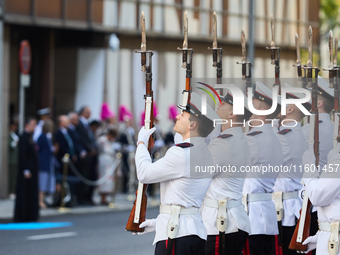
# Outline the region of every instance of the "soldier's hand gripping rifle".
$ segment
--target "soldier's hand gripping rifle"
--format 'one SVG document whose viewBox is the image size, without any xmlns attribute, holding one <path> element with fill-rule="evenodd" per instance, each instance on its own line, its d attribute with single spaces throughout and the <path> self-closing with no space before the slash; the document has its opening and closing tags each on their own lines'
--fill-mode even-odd
<svg viewBox="0 0 340 255">
<path fill-rule="evenodd" d="M 141 71 L 145 72 L 146 82 L 146 93 L 144 97 L 145 101 L 145 129 L 148 130 L 153 127 L 153 101 L 152 78 L 152 57 L 154 53 L 146 50 L 146 45 L 145 22 L 145 16 L 143 11 L 140 19 L 142 35 L 141 51 L 136 51 L 136 53 L 141 53 L 141 64 L 142 66 Z M 147 185 L 139 182 L 137 191 L 136 196 L 137 196 L 130 214 L 126 227 L 126 231 L 137 232 L 143 232 L 145 228 L 139 228 L 140 224 L 145 221 L 146 210 L 147 204 L 147 197 L 146 195 Z M 154 144 L 152 135 L 149 140 L 148 149 L 150 151 Z"/>
<path fill-rule="evenodd" d="M 271 64 L 274 65 L 275 65 L 275 82 L 274 86 L 278 86 L 279 88 L 279 93 L 280 91 L 280 84 L 281 86 L 280 79 L 280 47 L 276 47 L 275 44 L 275 40 L 274 42 L 275 37 L 274 22 L 274 18 L 272 14 L 271 17 L 271 28 L 272 38 L 271 45 L 265 48 L 271 50 Z"/>
<path fill-rule="evenodd" d="M 182 48 L 178 47 L 177 50 L 183 51 L 182 56 L 182 68 L 186 68 L 186 85 L 184 90 L 183 91 L 183 100 L 182 105 L 186 105 L 189 103 L 190 99 L 190 94 L 192 89 L 191 85 L 192 71 L 192 56 L 194 51 L 192 48 L 188 48 L 188 24 L 187 11 L 185 11 L 183 20 L 184 30 L 184 37 L 183 46 Z"/>
<path fill-rule="evenodd" d="M 245 34 L 243 29 L 241 32 L 241 37 L 242 55 L 242 62 L 236 62 L 237 64 L 241 64 L 242 66 L 242 79 L 245 80 L 246 80 L 246 92 L 248 96 L 248 92 L 249 88 L 252 88 L 251 73 L 252 62 L 247 62 L 246 51 L 246 39 Z M 249 131 L 249 125 L 246 125 L 245 128 L 245 132 L 248 133 Z"/>
<path fill-rule="evenodd" d="M 223 50 L 222 48 L 218 48 L 217 41 L 217 21 L 216 12 L 213 12 L 212 19 L 213 42 L 213 47 L 208 47 L 208 50 L 212 50 L 213 52 L 213 67 L 216 67 L 216 74 L 217 80 L 216 84 L 222 84 L 222 58 Z M 220 95 L 223 96 L 223 89 L 220 89 Z"/>
<path fill-rule="evenodd" d="M 313 67 L 313 52 L 312 45 L 313 41 L 312 30 L 311 25 L 308 30 L 308 57 L 307 66 L 301 67 L 307 71 L 306 83 L 307 81 L 307 89 L 312 89 L 312 106 L 310 119 L 309 134 L 309 138 L 308 143 L 310 148 L 313 147 L 314 152 L 316 160 L 315 161 L 315 166 L 318 167 L 319 165 L 319 120 L 317 104 L 318 84 L 318 74 L 319 70 L 318 67 Z M 307 251 L 307 245 L 302 245 L 303 241 L 309 236 L 310 232 L 311 217 L 311 213 L 312 205 L 308 197 L 307 191 L 305 191 L 302 208 L 300 212 L 300 217 L 289 245 L 289 249 L 300 251 Z M 315 79 L 313 80 L 313 70 Z"/>
</svg>

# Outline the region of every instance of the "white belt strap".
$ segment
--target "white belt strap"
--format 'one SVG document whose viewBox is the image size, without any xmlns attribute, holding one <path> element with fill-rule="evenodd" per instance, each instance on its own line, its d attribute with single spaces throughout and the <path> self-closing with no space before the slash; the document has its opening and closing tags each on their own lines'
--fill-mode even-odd
<svg viewBox="0 0 340 255">
<path fill-rule="evenodd" d="M 328 251 L 330 255 L 335 255 L 338 253 L 339 249 L 339 221 L 328 223 L 330 222 L 318 222 L 319 228 L 319 230 L 323 231 L 330 232 L 330 236 L 328 242 Z"/>
<path fill-rule="evenodd" d="M 207 198 L 204 198 L 204 206 L 215 208 L 219 208 L 219 204 L 218 201 L 220 200 L 215 200 Z M 236 200 L 224 200 L 222 201 L 226 201 L 226 208 L 231 208 L 236 207 L 242 204 L 242 200 L 240 199 Z"/>
<path fill-rule="evenodd" d="M 283 192 L 274 192 L 273 194 L 273 198 L 275 205 L 277 216 L 277 221 L 282 221 L 283 217 L 284 210 L 283 205 Z"/>
<path fill-rule="evenodd" d="M 242 199 L 242 203 L 244 206 L 245 211 L 248 213 L 248 203 L 251 202 L 268 201 L 272 200 L 272 193 L 255 193 L 253 194 L 245 194 L 243 198 Z"/>
<path fill-rule="evenodd" d="M 277 221 L 282 221 L 284 214 L 283 200 L 293 199 L 298 198 L 298 191 L 292 191 L 290 192 L 276 192 L 272 193 L 272 200 L 274 200 L 277 214 Z"/>
<path fill-rule="evenodd" d="M 218 207 L 217 224 L 217 228 L 219 231 L 220 232 L 225 232 L 227 225 L 226 227 L 227 219 L 227 200 L 218 200 Z"/>
<path fill-rule="evenodd" d="M 193 207 L 186 208 L 181 206 L 180 206 L 179 215 L 195 215 L 199 213 L 199 208 Z M 172 207 L 177 206 L 175 205 L 160 205 L 160 214 L 171 214 L 172 212 Z"/>
<path fill-rule="evenodd" d="M 179 216 L 182 215 L 195 215 L 199 213 L 199 209 L 194 207 L 186 208 L 183 207 L 178 205 L 160 205 L 160 214 L 170 214 L 170 218 L 167 225 L 167 236 L 172 239 L 173 239 L 177 236 L 179 227 Z"/>
</svg>

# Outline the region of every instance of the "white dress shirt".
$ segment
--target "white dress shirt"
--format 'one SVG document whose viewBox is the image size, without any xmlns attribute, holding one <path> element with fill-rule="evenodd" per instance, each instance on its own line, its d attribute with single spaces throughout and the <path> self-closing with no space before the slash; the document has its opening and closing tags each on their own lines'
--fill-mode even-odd
<svg viewBox="0 0 340 255">
<path fill-rule="evenodd" d="M 139 182 L 148 184 L 160 182 L 160 197 L 162 205 L 179 205 L 187 208 L 192 207 L 201 208 L 203 200 L 212 178 L 190 178 L 191 172 L 195 170 L 195 165 L 212 165 L 213 163 L 209 150 L 202 137 L 195 137 L 193 138 L 184 140 L 183 143 L 191 143 L 195 146 L 188 148 L 183 148 L 176 146 L 171 147 L 166 153 L 164 157 L 153 163 L 152 164 L 151 158 L 146 146 L 142 144 L 137 147 L 135 159 L 136 161 L 137 175 Z M 180 215 L 179 222 L 179 228 L 177 237 L 196 235 L 205 240 L 208 236 L 200 214 L 194 215 Z M 157 218 L 156 231 L 154 244 L 160 241 L 169 239 L 166 233 L 167 226 L 170 216 L 169 214 L 159 214 Z"/>
<path fill-rule="evenodd" d="M 319 178 L 303 178 L 309 198 L 312 204 L 317 207 L 318 219 L 319 222 L 329 222 L 340 221 L 340 184 L 339 173 L 340 169 L 338 169 L 336 173 L 332 173 L 322 172 Z M 321 255 L 328 254 L 328 243 L 330 232 L 323 231 L 319 231 L 316 252 L 317 255 Z M 336 164 L 340 164 L 340 154 L 336 153 L 332 150 L 328 156 L 328 164 Z M 308 164 L 308 162 L 303 162 L 303 164 Z M 340 254 L 339 252 L 336 254 Z"/>
<path fill-rule="evenodd" d="M 275 183 L 274 191 L 280 191 L 284 192 L 299 191 L 303 186 L 301 183 L 302 172 L 300 172 L 300 167 L 302 164 L 302 156 L 304 152 L 308 149 L 308 145 L 303 135 L 301 124 L 299 121 L 296 126 L 287 128 L 283 127 L 280 128 L 281 133 L 279 132 L 276 134 L 280 142 L 282 147 L 283 157 L 283 166 L 293 169 L 291 172 L 281 172 L 278 177 Z M 283 201 L 284 213 L 282 221 L 282 226 L 295 226 L 296 218 L 301 217 L 299 212 L 302 206 L 302 200 L 300 196 L 296 198 L 292 199 L 288 199 Z M 288 129 L 286 133 L 282 130 Z M 294 172 L 294 167 L 295 165 L 296 172 Z"/>
<path fill-rule="evenodd" d="M 252 166 L 256 166 L 260 167 L 265 166 L 281 166 L 283 159 L 281 145 L 272 128 L 271 124 L 265 124 L 261 127 L 255 127 L 247 134 L 247 138 L 251 153 L 251 160 Z M 251 225 L 252 235 L 257 235 L 261 234 L 270 235 L 278 235 L 277 219 L 275 205 L 273 200 L 266 201 L 250 202 L 248 204 L 249 217 Z M 275 181 L 278 173 L 265 174 L 252 172 L 247 174 L 247 178 L 244 185 L 243 194 L 272 193 Z M 250 135 L 255 132 L 263 132 L 255 135 Z"/>
<path fill-rule="evenodd" d="M 221 135 L 227 134 L 232 135 L 228 138 L 218 138 L 214 139 L 210 142 L 209 147 L 214 163 L 214 165 L 225 166 L 229 165 L 234 166 L 239 170 L 241 166 L 251 165 L 251 160 L 250 151 L 245 134 L 242 131 L 242 127 L 233 127 L 222 132 Z M 243 198 L 243 187 L 246 175 L 246 173 L 216 173 L 212 180 L 205 197 L 214 200 L 224 199 L 229 200 L 238 200 Z M 225 232 L 228 233 L 237 232 L 239 229 L 251 234 L 249 217 L 244 209 L 243 203 L 241 205 L 227 209 L 227 227 Z M 218 235 L 219 233 L 216 224 L 218 209 L 216 208 L 208 207 L 203 205 L 202 210 L 202 216 L 204 224 L 207 230 L 208 235 Z"/>
</svg>

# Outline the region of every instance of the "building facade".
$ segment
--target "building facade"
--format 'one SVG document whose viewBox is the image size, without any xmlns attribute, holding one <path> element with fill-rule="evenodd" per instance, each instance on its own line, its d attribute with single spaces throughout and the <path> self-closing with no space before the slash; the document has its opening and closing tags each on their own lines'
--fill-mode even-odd
<svg viewBox="0 0 340 255">
<path fill-rule="evenodd" d="M 249 0 L 232 1 L 228 0 L 47 0 L 0 0 L 0 110 L 2 122 L 0 124 L 0 198 L 7 197 L 8 172 L 7 161 L 9 118 L 17 114 L 19 110 L 19 79 L 18 54 L 20 42 L 25 39 L 29 40 L 32 50 L 31 86 L 26 89 L 25 116 L 34 115 L 39 108 L 48 107 L 52 108 L 53 117 L 78 109 L 83 105 L 89 105 L 92 109 L 94 118 L 99 118 L 101 103 L 107 101 L 116 114 L 119 104 L 127 105 L 135 117 L 136 127 L 139 127 L 140 115 L 144 106 L 143 96 L 145 88 L 144 75 L 140 70 L 140 55 L 134 53 L 140 46 L 140 30 L 139 17 L 142 10 L 145 14 L 147 37 L 147 48 L 155 51 L 153 62 L 153 81 L 155 100 L 163 117 L 159 124 L 166 132 L 171 126 L 171 122 L 167 120 L 167 109 L 170 104 L 181 102 L 181 92 L 185 85 L 185 70 L 181 68 L 181 53 L 176 49 L 183 44 L 183 13 L 187 9 L 189 24 L 189 47 L 194 48 L 193 78 L 214 78 L 217 72 L 212 66 L 212 53 L 206 49 L 212 45 L 212 35 L 211 18 L 214 10 L 217 15 L 217 24 L 218 46 L 223 48 L 223 77 L 241 78 L 241 67 L 235 63 L 241 60 L 240 32 L 244 28 L 247 38 L 249 30 Z M 314 32 L 314 44 L 318 46 L 319 17 L 318 19 L 319 1 L 315 0 L 286 1 L 272 0 L 254 0 L 254 34 L 255 54 L 253 68 L 253 77 L 274 77 L 274 67 L 270 63 L 270 52 L 264 48 L 271 43 L 270 17 L 273 13 L 275 17 L 275 43 L 281 47 L 281 77 L 296 77 L 296 71 L 292 66 L 295 62 L 295 45 L 294 36 L 297 31 L 300 36 L 300 44 L 302 48 L 307 46 L 307 29 L 310 24 Z"/>
</svg>

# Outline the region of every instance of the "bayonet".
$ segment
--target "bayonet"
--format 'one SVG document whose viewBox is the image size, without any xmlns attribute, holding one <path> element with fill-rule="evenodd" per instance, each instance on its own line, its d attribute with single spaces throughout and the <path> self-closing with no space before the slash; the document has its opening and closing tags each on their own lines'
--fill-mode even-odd
<svg viewBox="0 0 340 255">
<path fill-rule="evenodd" d="M 329 68 L 332 69 L 333 69 L 334 65 L 333 56 L 333 33 L 331 29 L 329 32 L 329 49 L 330 59 Z"/>
<path fill-rule="evenodd" d="M 212 18 L 212 23 L 213 39 L 213 49 L 217 49 L 217 20 L 216 13 L 214 10 Z"/>
<path fill-rule="evenodd" d="M 146 40 L 145 23 L 145 16 L 143 11 L 142 10 L 140 18 L 141 32 L 142 41 L 141 44 L 141 67 L 142 65 L 141 71 L 145 72 L 146 70 Z"/>
<path fill-rule="evenodd" d="M 312 28 L 313 27 L 309 26 L 308 33 L 308 56 L 307 67 L 313 67 L 313 33 Z"/>
<path fill-rule="evenodd" d="M 271 46 L 272 48 L 275 47 L 275 37 L 274 22 L 274 18 L 272 13 L 271 18 L 271 29 L 272 37 Z"/>
<path fill-rule="evenodd" d="M 246 58 L 246 40 L 244 30 L 242 30 L 241 33 L 241 39 L 242 55 L 242 63 L 246 63 L 247 59 Z"/>
<path fill-rule="evenodd" d="M 271 26 L 272 40 L 270 46 L 265 48 L 271 50 L 271 64 L 274 65 L 275 65 L 275 82 L 274 86 L 279 86 L 279 92 L 280 90 L 280 51 L 280 47 L 277 47 L 275 44 L 275 38 L 274 21 L 274 17 L 275 16 L 271 15 Z"/>
<path fill-rule="evenodd" d="M 182 50 L 183 50 L 182 63 L 182 68 L 186 68 L 187 66 L 187 61 L 188 39 L 188 22 L 187 11 L 185 11 L 184 14 L 183 20 L 184 38 Z"/>
<path fill-rule="evenodd" d="M 338 37 L 336 34 L 335 39 L 334 47 L 335 53 L 335 54 L 333 63 L 334 67 L 338 67 L 337 61 L 338 49 Z"/>
<path fill-rule="evenodd" d="M 301 60 L 300 52 L 299 37 L 297 33 L 295 35 L 296 54 L 297 56 L 296 63 L 297 71 L 299 80 L 303 79 L 302 78 Z"/>
</svg>

